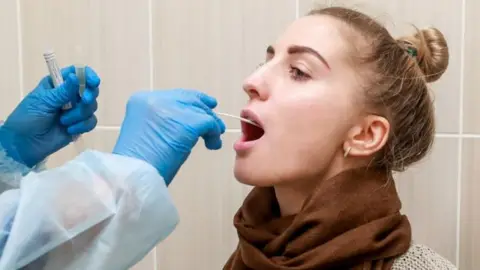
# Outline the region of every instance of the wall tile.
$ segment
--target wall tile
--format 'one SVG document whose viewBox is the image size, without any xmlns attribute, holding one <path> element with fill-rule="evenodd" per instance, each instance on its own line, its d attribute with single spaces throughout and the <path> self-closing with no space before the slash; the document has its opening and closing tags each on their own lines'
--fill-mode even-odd
<svg viewBox="0 0 480 270">
<path fill-rule="evenodd" d="M 154 270 L 154 262 L 155 250 L 151 252 L 145 257 L 145 258 L 132 268 L 129 270 Z"/>
<path fill-rule="evenodd" d="M 194 88 L 208 93 L 217 98 L 219 102 L 218 111 L 234 114 L 238 114 L 248 99 L 242 89 L 242 80 L 250 73 L 265 59 L 265 49 L 277 36 L 295 17 L 295 1 L 280 1 L 272 0 L 256 1 L 252 0 L 240 1 L 208 0 L 189 1 L 185 0 L 166 0 L 162 1 L 154 1 L 154 24 L 153 28 L 155 71 L 154 82 L 156 88 Z M 236 120 L 224 118 L 228 128 L 238 128 L 241 124 Z"/>
<path fill-rule="evenodd" d="M 480 139 L 466 139 L 463 144 L 462 169 L 462 181 L 461 185 L 462 189 L 461 212 L 461 225 L 460 248 L 460 269 L 480 269 L 480 257 L 477 255 L 480 254 L 480 198 L 478 195 L 480 188 L 480 167 L 478 166 L 480 162 Z"/>
<path fill-rule="evenodd" d="M 209 151 L 203 146 L 203 142 L 199 142 L 189 159 L 183 167 L 170 188 L 180 215 L 180 223 L 176 230 L 163 242 L 158 247 L 158 269 L 196 269 L 200 270 L 221 269 L 235 248 L 238 239 L 233 226 L 233 216 L 240 206 L 246 194 L 249 189 L 237 182 L 233 175 L 233 167 L 235 156 L 233 144 L 239 135 L 230 133 L 224 136 L 224 146 L 222 150 L 216 151 Z"/>
<path fill-rule="evenodd" d="M 50 156 L 47 162 L 48 168 L 54 168 L 62 165 L 75 157 L 82 152 L 87 149 L 92 149 L 100 151 L 108 152 L 112 151 L 118 137 L 119 130 L 107 130 L 97 129 L 89 133 L 82 135 L 77 142 L 73 143 L 62 149 L 56 153 Z"/>
<path fill-rule="evenodd" d="M 323 7 L 327 7 L 332 5 L 332 1 L 334 0 L 296 0 L 298 1 L 299 13 L 299 17 L 306 15 L 312 8 Z"/>
<path fill-rule="evenodd" d="M 48 73 L 42 53 L 49 48 L 55 48 L 59 65 L 64 66 L 77 63 L 90 65 L 100 74 L 102 81 L 98 115 L 100 125 L 120 125 L 123 118 L 126 102 L 132 92 L 142 89 L 148 89 L 150 80 L 149 55 L 149 44 L 148 1 L 116 1 L 112 0 L 102 1 L 66 1 L 44 0 L 33 1 L 21 0 L 23 38 L 24 74 L 25 85 L 26 89 L 32 89 L 42 77 Z"/>
<path fill-rule="evenodd" d="M 466 14 L 465 23 L 466 27 L 465 32 L 465 50 L 464 54 L 465 58 L 464 75 L 464 133 L 473 133 L 480 134 L 480 122 L 479 118 L 480 112 L 480 106 L 477 105 L 480 103 L 480 91 L 479 87 L 480 83 L 479 75 L 480 69 L 480 56 L 479 52 L 480 36 L 478 29 L 478 13 L 480 10 L 480 2 L 473 0 L 466 0 Z"/>
<path fill-rule="evenodd" d="M 302 14 L 306 13 L 312 5 L 312 1 L 316 4 L 323 6 L 327 5 L 338 5 L 356 9 L 372 16 L 382 23 L 391 31 L 392 35 L 397 36 L 411 35 L 415 29 L 412 24 L 421 29 L 432 26 L 437 27 L 446 37 L 450 51 L 450 63 L 446 72 L 440 80 L 431 85 L 435 101 L 437 121 L 437 132 L 447 133 L 458 132 L 461 68 L 461 31 L 462 20 L 461 15 L 461 9 L 462 5 L 456 0 L 448 0 L 444 1 L 428 0 L 423 1 L 411 0 L 395 1 L 373 0 L 299 0 L 301 13 Z M 470 43 L 474 46 L 478 43 Z"/>
<path fill-rule="evenodd" d="M 2 59 L 2 64 L 0 67 L 0 92 L 1 96 L 0 101 L 0 120 L 5 120 L 6 118 L 20 101 L 20 90 L 19 57 L 18 31 L 16 5 L 16 1 L 0 1 L 0 35 L 2 38 L 2 42 L 0 42 L 0 51 L 3 52 Z"/>
<path fill-rule="evenodd" d="M 295 0 L 298 2 L 299 12 L 299 16 L 302 16 L 309 12 L 312 7 L 316 4 L 315 0 Z M 328 0 L 324 0 L 326 1 Z"/>
<path fill-rule="evenodd" d="M 409 169 L 405 172 L 397 176 L 396 181 L 397 185 L 403 205 L 403 211 L 409 218 L 412 225 L 414 242 L 426 245 L 432 248 L 446 258 L 455 263 L 456 258 L 457 202 L 457 185 L 458 161 L 457 157 L 458 139 L 441 138 L 437 138 L 431 153 L 424 161 Z"/>
</svg>

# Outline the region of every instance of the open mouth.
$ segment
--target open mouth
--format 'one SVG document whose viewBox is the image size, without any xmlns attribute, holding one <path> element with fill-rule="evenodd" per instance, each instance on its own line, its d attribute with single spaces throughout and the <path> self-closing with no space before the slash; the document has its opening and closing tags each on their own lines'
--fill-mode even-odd
<svg viewBox="0 0 480 270">
<path fill-rule="evenodd" d="M 246 141 L 254 141 L 259 139 L 264 135 L 264 131 L 263 128 L 244 122 L 242 122 L 242 132 L 244 135 L 245 142 Z"/>
<path fill-rule="evenodd" d="M 261 123 L 259 121 L 256 115 L 249 111 L 245 111 L 242 113 L 242 117 L 247 119 L 253 122 L 258 125 L 258 126 L 250 124 L 251 123 L 243 122 L 241 124 L 242 132 L 244 137 L 244 141 L 247 142 L 254 141 L 259 139 L 263 136 L 265 132 L 263 127 Z"/>
</svg>

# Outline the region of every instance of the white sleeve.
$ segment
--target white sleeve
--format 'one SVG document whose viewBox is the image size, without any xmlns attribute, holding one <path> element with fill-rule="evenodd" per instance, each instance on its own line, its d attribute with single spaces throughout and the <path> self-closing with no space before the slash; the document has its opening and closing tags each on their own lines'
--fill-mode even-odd
<svg viewBox="0 0 480 270">
<path fill-rule="evenodd" d="M 166 238 L 174 229 L 178 222 L 178 215 L 163 179 L 153 167 L 142 161 L 121 156 L 93 151 L 87 151 L 61 167 L 37 173 L 31 172 L 20 180 L 20 188 L 7 191 L 0 195 L 0 269 L 35 269 L 87 269 L 91 270 L 128 269 L 141 259 L 159 242 Z M 2 253 L 2 233 L 4 249 Z"/>
</svg>

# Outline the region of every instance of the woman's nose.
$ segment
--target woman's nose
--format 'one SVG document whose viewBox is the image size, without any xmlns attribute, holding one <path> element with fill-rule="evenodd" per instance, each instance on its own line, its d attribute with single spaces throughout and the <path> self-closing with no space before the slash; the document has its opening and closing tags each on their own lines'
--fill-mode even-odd
<svg viewBox="0 0 480 270">
<path fill-rule="evenodd" d="M 251 99 L 255 99 L 266 100 L 268 97 L 268 84 L 266 80 L 265 74 L 258 70 L 252 74 L 248 77 L 245 80 L 243 84 L 243 88 L 245 92 L 249 97 Z"/>
<path fill-rule="evenodd" d="M 254 87 L 250 85 L 246 86 L 244 86 L 244 90 L 251 100 L 252 99 L 258 99 L 260 98 L 260 94 L 258 90 Z"/>
</svg>

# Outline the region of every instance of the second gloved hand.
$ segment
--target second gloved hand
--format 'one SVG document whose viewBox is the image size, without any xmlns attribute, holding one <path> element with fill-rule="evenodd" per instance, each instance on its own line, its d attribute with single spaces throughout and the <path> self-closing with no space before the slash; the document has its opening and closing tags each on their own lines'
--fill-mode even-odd
<svg viewBox="0 0 480 270">
<path fill-rule="evenodd" d="M 30 167 L 32 167 L 47 157 L 70 143 L 74 136 L 90 131 L 96 126 L 97 120 L 94 114 L 97 109 L 97 99 L 99 92 L 100 79 L 91 68 L 87 67 L 85 71 L 86 81 L 86 88 L 82 97 L 78 96 L 79 82 L 75 74 L 74 65 L 61 70 L 65 82 L 55 89 L 50 76 L 44 77 L 35 89 L 28 94 L 15 109 L 0 128 L 0 143 L 11 158 Z M 62 106 L 70 102 L 74 105 L 72 109 L 63 112 Z"/>
<path fill-rule="evenodd" d="M 215 114 L 212 110 L 217 104 L 215 99 L 200 92 L 185 90 L 169 90 L 165 91 L 141 92 L 136 94 L 128 101 L 126 116 L 124 120 L 118 140 L 113 152 L 120 155 L 128 156 L 146 161 L 157 169 L 168 185 L 187 158 L 200 137 L 204 139 L 206 147 L 213 150 L 221 148 L 222 142 L 220 137 L 225 131 L 225 125 Z"/>
</svg>

